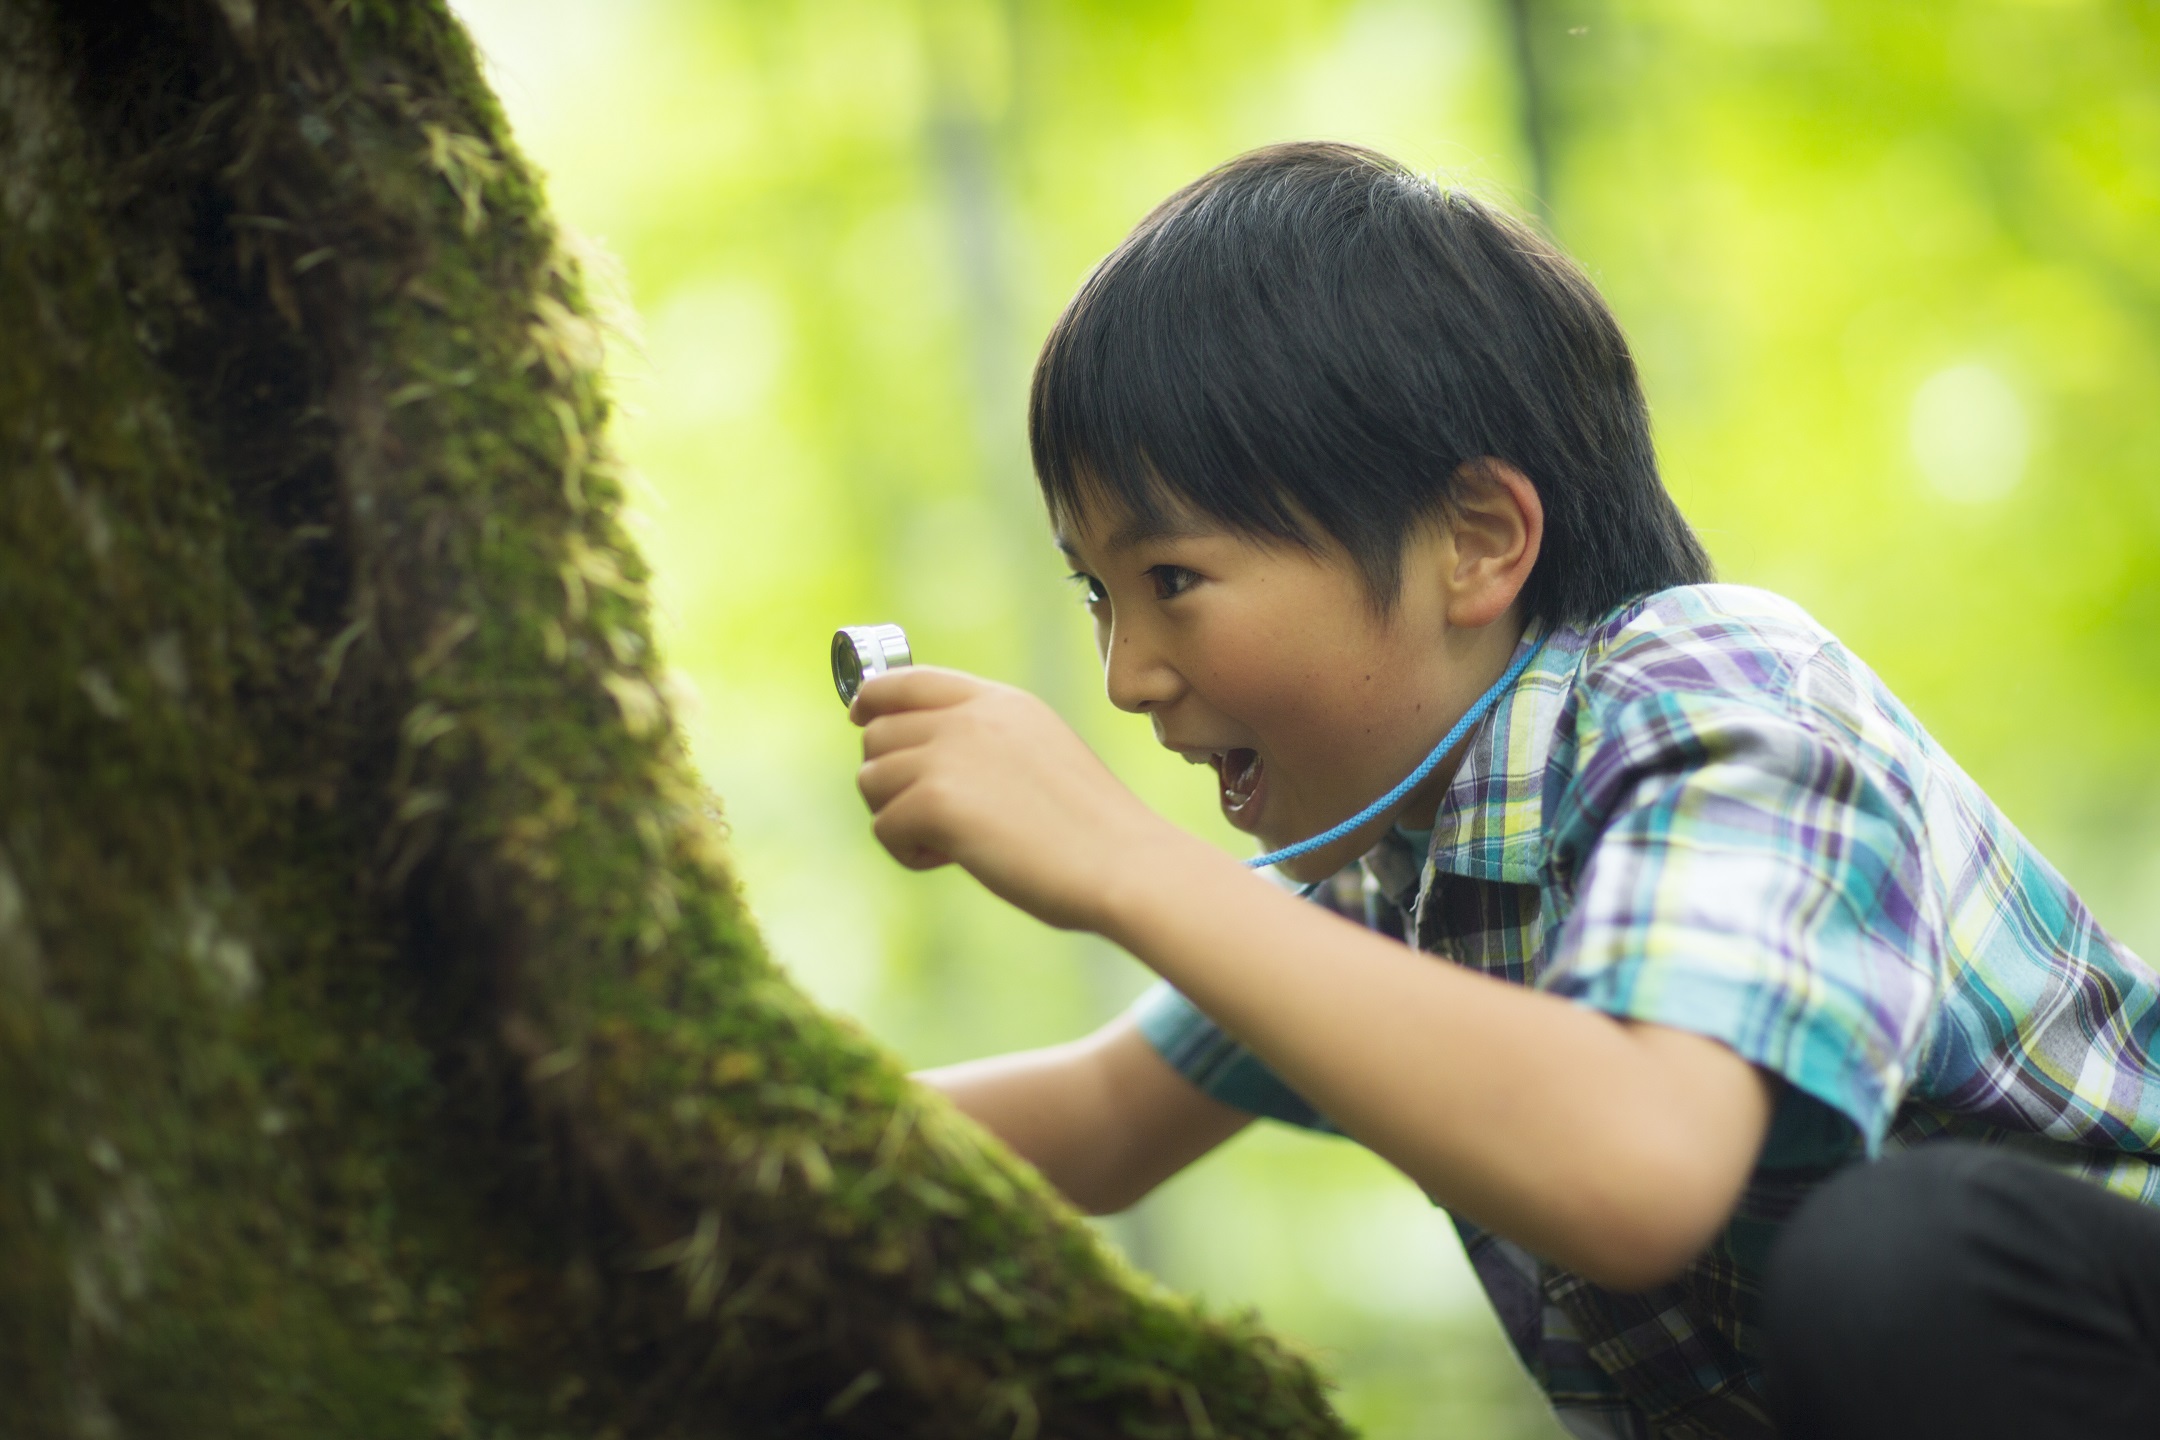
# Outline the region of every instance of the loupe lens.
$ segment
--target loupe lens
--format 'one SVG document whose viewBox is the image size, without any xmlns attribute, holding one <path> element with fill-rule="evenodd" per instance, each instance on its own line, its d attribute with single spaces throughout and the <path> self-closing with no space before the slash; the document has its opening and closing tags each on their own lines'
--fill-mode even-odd
<svg viewBox="0 0 2160 1440">
<path fill-rule="evenodd" d="M 844 703 L 851 704 L 862 683 L 862 661 L 847 632 L 843 630 L 835 635 L 832 645 L 831 658 L 834 683 Z"/>
<path fill-rule="evenodd" d="M 912 665 L 912 656 L 907 637 L 901 627 L 889 624 L 841 628 L 832 638 L 831 661 L 834 683 L 843 704 L 851 705 L 865 680 L 894 669 Z"/>
</svg>

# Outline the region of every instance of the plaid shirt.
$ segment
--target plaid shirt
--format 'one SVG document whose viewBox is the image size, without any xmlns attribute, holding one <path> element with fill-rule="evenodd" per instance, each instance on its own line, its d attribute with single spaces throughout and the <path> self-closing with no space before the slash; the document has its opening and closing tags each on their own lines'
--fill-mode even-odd
<svg viewBox="0 0 2160 1440">
<path fill-rule="evenodd" d="M 2160 1205 L 2160 985 L 2149 967 L 2105 934 L 2069 887 L 1864 665 L 1795 605 L 1757 590 L 1709 585 L 1660 592 L 1584 628 L 1553 628 L 1534 663 L 1479 730 L 1444 799 L 1423 865 L 1397 833 L 1316 894 L 1319 901 L 1434 955 L 1617 1015 L 1709 1035 L 1785 1082 L 1760 1160 L 1725 1231 L 1675 1281 L 1639 1295 L 1604 1290 L 1458 1220 L 1470 1258 L 1517 1351 L 1571 1432 L 1582 1437 L 1770 1437 L 1754 1309 L 1775 1230 L 1816 1183 L 1852 1160 L 1948 1135 L 2011 1145 L 2138 1200 Z M 1314 1128 L 1333 1128 L 1236 1042 L 1165 986 L 1137 1004 L 1142 1030 L 1179 1071 L 1228 1104 Z"/>
</svg>

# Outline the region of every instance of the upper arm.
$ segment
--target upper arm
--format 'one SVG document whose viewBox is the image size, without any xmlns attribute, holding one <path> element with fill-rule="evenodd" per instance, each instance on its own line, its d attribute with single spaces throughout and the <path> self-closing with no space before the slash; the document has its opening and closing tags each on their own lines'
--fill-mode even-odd
<svg viewBox="0 0 2160 1440">
<path fill-rule="evenodd" d="M 1084 1042 L 1116 1160 L 1095 1213 L 1122 1210 L 1244 1128 L 1255 1117 L 1204 1093 L 1163 1059 L 1129 1013 L 1118 1016 Z"/>
</svg>

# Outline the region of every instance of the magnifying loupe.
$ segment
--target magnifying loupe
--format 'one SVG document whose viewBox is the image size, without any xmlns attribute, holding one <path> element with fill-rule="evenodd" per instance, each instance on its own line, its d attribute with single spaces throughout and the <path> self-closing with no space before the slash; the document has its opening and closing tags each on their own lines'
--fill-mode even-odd
<svg viewBox="0 0 2160 1440">
<path fill-rule="evenodd" d="M 913 658 L 905 631 L 896 623 L 868 626 L 846 627 L 835 632 L 831 648 L 831 663 L 834 682 L 842 702 L 850 706 L 865 680 L 892 670 L 912 665 Z"/>
</svg>

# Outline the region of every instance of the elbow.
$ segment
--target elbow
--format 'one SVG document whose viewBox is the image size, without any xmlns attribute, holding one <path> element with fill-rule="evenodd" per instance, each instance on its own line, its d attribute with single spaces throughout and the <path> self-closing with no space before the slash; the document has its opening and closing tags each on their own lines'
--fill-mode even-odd
<svg viewBox="0 0 2160 1440">
<path fill-rule="evenodd" d="M 1554 1265 L 1604 1289 L 1630 1294 L 1670 1283 L 1710 1247 L 1728 1222 L 1742 1187 L 1685 1163 L 1633 1167 L 1621 1165 L 1556 1170 L 1510 1194 L 1469 1197 L 1441 1182 L 1406 1171 L 1434 1203 L 1453 1209 L 1460 1204 L 1464 1215 Z"/>
<path fill-rule="evenodd" d="M 1634 1144 L 1608 1151 L 1576 1173 L 1568 1192 L 1574 1201 L 1558 1217 L 1570 1255 L 1552 1257 L 1596 1285 L 1620 1292 L 1639 1292 L 1672 1282 L 1713 1244 L 1727 1226 L 1743 1192 L 1760 1146 L 1760 1132 L 1748 1135 L 1746 1144 L 1706 1145 L 1687 1129 L 1663 1127 L 1636 1134 Z"/>
<path fill-rule="evenodd" d="M 1551 1177 L 1560 1184 L 1527 1196 L 1512 1237 L 1546 1259 L 1602 1288 L 1624 1293 L 1641 1292 L 1672 1282 L 1718 1238 L 1738 1200 L 1744 1175 L 1732 1178 L 1688 1155 L 1636 1155 L 1627 1157 L 1605 1156 L 1597 1166 Z"/>
<path fill-rule="evenodd" d="M 1122 1213 L 1142 1199 L 1147 1191 L 1107 1181 L 1105 1177 L 1089 1177 L 1084 1181 L 1074 1178 L 1054 1182 L 1066 1200 L 1082 1214 L 1091 1218 L 1102 1218 Z"/>
<path fill-rule="evenodd" d="M 1632 1067 L 1615 1065 L 1611 1082 L 1593 1098 L 1564 1094 L 1566 1120 L 1545 1132 L 1555 1142 L 1500 1157 L 1508 1162 L 1488 1198 L 1518 1222 L 1510 1238 L 1603 1289 L 1633 1293 L 1671 1283 L 1715 1242 L 1728 1224 L 1758 1161 L 1777 1095 L 1777 1082 L 1713 1040 L 1651 1026 L 1640 1032 Z"/>
<path fill-rule="evenodd" d="M 1568 1267 L 1596 1286 L 1625 1294 L 1644 1291 L 1672 1282 L 1707 1245 L 1707 1239 L 1675 1240 L 1667 1236 L 1592 1236 Z"/>
<path fill-rule="evenodd" d="M 1039 1143 L 1027 1146 L 1013 1145 L 1016 1155 L 1031 1166 L 1055 1193 L 1080 1214 L 1096 1219 L 1122 1213 L 1151 1191 L 1153 1184 L 1142 1178 L 1113 1145 L 1099 1143 L 1082 1146 Z M 1043 1138 L 1023 1136 L 1022 1140 Z"/>
<path fill-rule="evenodd" d="M 1731 1207 L 1692 1204 L 1693 1196 L 1634 1196 L 1577 1192 L 1538 1203 L 1469 1212 L 1470 1217 L 1549 1262 L 1601 1288 L 1622 1293 L 1642 1292 L 1671 1282 L 1714 1241 Z M 1442 1190 L 1420 1184 L 1437 1204 L 1450 1205 Z"/>
<path fill-rule="evenodd" d="M 1640 1292 L 1671 1282 L 1711 1245 L 1727 1221 L 1737 1197 L 1713 1186 L 1669 1184 L 1646 1188 L 1625 1196 L 1607 1196 L 1578 1215 L 1566 1256 L 1554 1257 L 1592 1283 L 1617 1292 Z"/>
</svg>

